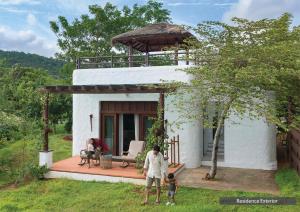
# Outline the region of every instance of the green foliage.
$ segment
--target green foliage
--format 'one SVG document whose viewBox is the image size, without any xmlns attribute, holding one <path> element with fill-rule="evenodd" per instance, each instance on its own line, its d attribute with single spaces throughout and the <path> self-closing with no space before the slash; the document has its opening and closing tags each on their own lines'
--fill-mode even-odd
<svg viewBox="0 0 300 212">
<path fill-rule="evenodd" d="M 300 178 L 297 174 L 295 170 L 291 169 L 283 168 L 285 169 L 282 169 L 277 172 L 275 180 L 278 185 L 279 186 L 281 195 L 285 196 L 289 196 L 296 197 L 300 198 Z"/>
<path fill-rule="evenodd" d="M 8 114 L 4 112 L 0 111 L 0 140 L 5 141 L 17 139 L 21 138 L 20 137 L 21 124 L 23 123 L 23 120 L 18 117 L 11 114 Z"/>
<path fill-rule="evenodd" d="M 71 86 L 72 82 L 72 76 L 73 72 L 75 69 L 76 68 L 75 63 L 65 63 L 61 69 L 59 71 L 59 75 L 61 79 L 62 79 L 67 83 L 65 84 L 70 84 Z"/>
<path fill-rule="evenodd" d="M 28 176 L 28 164 L 37 161 L 38 157 L 37 151 L 38 152 L 34 141 L 23 139 L 18 141 L 7 143 L 4 147 L 0 149 L 0 172 L 4 172 L 6 174 L 0 178 L 0 182 L 2 181 L 1 178 L 6 178 L 8 175 L 8 182 L 7 183 L 11 182 L 16 183 L 22 183 Z"/>
<path fill-rule="evenodd" d="M 234 25 L 229 25 L 218 22 L 205 22 L 200 24 L 194 29 L 197 34 L 199 40 L 189 40 L 185 43 L 190 49 L 194 49 L 195 58 L 198 62 L 198 66 L 185 70 L 194 77 L 191 82 L 191 86 L 184 85 L 180 85 L 182 89 L 176 99 L 178 100 L 176 105 L 183 114 L 189 119 L 202 119 L 205 126 L 212 127 L 210 122 L 207 118 L 207 109 L 213 101 L 217 111 L 225 111 L 224 116 L 218 118 L 222 119 L 227 118 L 229 114 L 233 114 L 241 116 L 246 115 L 252 118 L 265 117 L 268 122 L 274 123 L 282 127 L 292 127 L 290 126 L 284 126 L 280 119 L 282 114 L 281 108 L 286 110 L 288 97 L 292 97 L 296 111 L 299 111 L 300 101 L 299 95 L 300 85 L 300 62 L 299 58 L 300 52 L 300 26 L 291 28 L 291 16 L 288 14 L 283 14 L 279 19 L 265 19 L 257 21 L 250 21 L 245 19 L 233 18 Z M 299 114 L 295 113 L 295 121 Z"/>
<path fill-rule="evenodd" d="M 81 56 L 98 56 L 112 52 L 111 39 L 114 36 L 133 29 L 144 26 L 150 23 L 168 22 L 170 19 L 168 10 L 162 8 L 163 4 L 154 0 L 150 0 L 146 5 L 139 5 L 135 4 L 132 8 L 125 6 L 121 9 L 107 2 L 104 6 L 94 5 L 89 6 L 90 15 L 81 15 L 80 19 L 76 19 L 70 24 L 66 18 L 60 15 L 57 22 L 51 21 L 49 25 L 58 38 L 58 45 L 60 48 L 62 53 L 57 54 L 58 57 L 70 61 L 75 61 L 75 58 Z M 122 49 L 119 45 L 118 50 Z"/>
<path fill-rule="evenodd" d="M 45 166 L 41 166 L 34 164 L 29 164 L 28 166 L 29 172 L 32 177 L 37 180 L 41 180 L 45 178 L 44 175 L 50 170 L 44 165 Z"/>
<path fill-rule="evenodd" d="M 21 131 L 26 134 L 26 126 L 31 123 L 36 123 L 35 127 L 41 127 L 40 120 L 41 122 L 43 105 L 42 99 L 43 95 L 38 89 L 45 85 L 51 85 L 64 84 L 65 80 L 58 80 L 51 76 L 46 72 L 40 69 L 25 68 L 18 66 L 11 68 L 0 68 L 0 119 L 3 120 L 3 115 L 10 117 L 15 117 L 15 119 L 8 122 L 8 118 L 1 122 L 3 126 L 0 131 L 2 135 L 6 134 L 7 140 L 13 139 L 13 136 L 15 136 Z M 52 126 L 54 126 L 66 120 L 70 120 L 72 100 L 71 96 L 61 95 L 52 95 L 50 100 L 49 109 L 50 115 L 49 119 Z M 27 128 L 27 134 L 31 133 L 32 128 Z M 19 120 L 27 120 L 21 124 Z M 19 128 L 23 127 L 23 131 Z"/>
<path fill-rule="evenodd" d="M 2 148 L 0 148 L 0 186 L 11 183 L 15 183 L 19 184 L 32 179 L 32 178 L 36 179 L 42 176 L 42 172 L 43 173 L 47 172 L 45 168 L 38 168 L 38 154 L 41 147 L 41 138 L 35 137 L 37 138 L 29 138 L 11 142 L 3 144 Z M 50 149 L 54 150 L 53 155 L 53 162 L 60 160 L 71 157 L 72 146 L 72 142 L 66 141 L 62 139 L 64 134 L 59 134 L 55 135 L 50 135 L 49 139 L 50 141 Z"/>
<path fill-rule="evenodd" d="M 144 152 L 141 154 L 136 158 L 137 164 L 137 168 L 141 168 L 143 167 L 143 163 L 145 160 L 146 156 L 149 151 L 153 149 L 154 145 L 159 145 L 160 149 L 160 152 L 163 154 L 165 150 L 167 150 L 168 147 L 166 143 L 165 142 L 165 135 L 163 131 L 162 133 L 162 124 L 163 126 L 162 118 L 162 114 L 161 110 L 162 110 L 160 106 L 158 106 L 157 114 L 159 114 L 156 117 L 152 118 L 153 120 L 152 128 L 148 129 L 148 133 L 146 137 L 146 146 Z"/>
<path fill-rule="evenodd" d="M 24 67 L 39 68 L 46 70 L 53 76 L 58 76 L 59 71 L 64 64 L 64 62 L 53 58 L 49 58 L 42 56 L 34 54 L 12 51 L 6 51 L 0 50 L 0 67 L 3 67 L 10 68 L 16 65 L 19 65 Z"/>
</svg>

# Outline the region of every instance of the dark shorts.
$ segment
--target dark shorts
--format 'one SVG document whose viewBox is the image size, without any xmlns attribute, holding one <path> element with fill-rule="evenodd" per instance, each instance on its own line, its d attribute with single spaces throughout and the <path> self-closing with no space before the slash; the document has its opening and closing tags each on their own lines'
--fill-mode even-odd
<svg viewBox="0 0 300 212">
<path fill-rule="evenodd" d="M 175 193 L 175 191 L 168 191 L 168 197 L 174 197 Z"/>
<path fill-rule="evenodd" d="M 154 181 L 155 181 L 156 187 L 156 188 L 160 188 L 161 184 L 161 179 L 159 178 L 152 177 L 154 178 L 147 177 L 146 182 L 146 188 L 150 189 L 151 188 Z"/>
<path fill-rule="evenodd" d="M 88 158 L 91 158 L 94 153 L 95 155 L 95 151 L 87 151 L 87 154 Z"/>
</svg>

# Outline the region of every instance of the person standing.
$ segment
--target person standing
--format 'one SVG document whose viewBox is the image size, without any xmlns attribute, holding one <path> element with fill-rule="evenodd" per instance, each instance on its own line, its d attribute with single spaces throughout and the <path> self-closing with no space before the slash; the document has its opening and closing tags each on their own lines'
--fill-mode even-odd
<svg viewBox="0 0 300 212">
<path fill-rule="evenodd" d="M 169 173 L 171 174 L 168 174 L 168 179 L 165 179 L 165 183 L 168 183 L 168 194 L 167 192 L 168 199 L 168 203 L 167 201 L 166 205 L 175 205 L 175 195 L 178 189 L 178 184 L 173 173 Z"/>
<path fill-rule="evenodd" d="M 165 180 L 164 160 L 163 156 L 160 152 L 160 147 L 157 145 L 155 145 L 152 150 L 147 153 L 144 166 L 144 173 L 143 173 L 146 178 L 146 185 L 145 200 L 142 204 L 148 204 L 149 194 L 151 188 L 154 181 L 155 181 L 156 187 L 156 204 L 159 204 L 160 202 L 161 180 L 163 176 Z"/>
</svg>

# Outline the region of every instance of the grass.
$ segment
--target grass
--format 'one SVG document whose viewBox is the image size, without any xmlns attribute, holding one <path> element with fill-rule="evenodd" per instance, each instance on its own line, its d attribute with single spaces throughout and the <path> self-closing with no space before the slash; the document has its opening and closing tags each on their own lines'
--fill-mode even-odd
<svg viewBox="0 0 300 212">
<path fill-rule="evenodd" d="M 297 206 L 249 206 L 219 205 L 219 197 L 271 197 L 267 194 L 261 194 L 250 192 L 228 191 L 217 191 L 205 189 L 201 189 L 180 187 L 176 196 L 177 206 L 164 206 L 167 199 L 164 190 L 162 197 L 162 204 L 158 206 L 154 204 L 154 194 L 150 198 L 150 205 L 146 206 L 139 205 L 143 200 L 143 195 L 144 187 L 130 184 L 120 183 L 90 182 L 76 181 L 59 179 L 39 181 L 33 181 L 15 188 L 8 187 L 0 189 L 0 211 L 85 211 L 176 211 L 265 211 L 269 210 L 282 212 L 287 211 L 300 211 L 300 180 L 295 171 L 288 169 L 281 169 L 276 175 L 276 181 L 280 188 L 280 196 L 292 197 L 296 197 L 298 202 Z M 71 156 L 71 142 L 62 140 L 63 134 L 50 135 L 50 148 L 54 150 L 54 161 L 60 160 Z M 0 150 L 0 158 L 14 153 L 15 150 L 21 147 L 23 142 L 16 142 Z M 9 182 L 10 179 L 4 173 L 0 173 L 0 182 Z M 34 141 L 28 141 L 28 148 L 33 149 Z M 37 156 L 32 156 L 33 160 L 37 160 Z"/>
<path fill-rule="evenodd" d="M 53 162 L 58 161 L 63 159 L 68 158 L 72 156 L 72 141 L 67 141 L 62 139 L 65 134 L 58 134 L 54 135 L 51 135 L 49 141 L 49 148 L 52 150 L 54 150 L 53 155 Z"/>
<path fill-rule="evenodd" d="M 297 197 L 300 204 L 300 178 L 297 174 L 295 170 L 284 168 L 285 169 L 278 170 L 276 174 L 275 180 L 278 185 L 279 186 L 281 195 L 286 196 L 288 196 Z"/>
<path fill-rule="evenodd" d="M 39 140 L 35 139 L 28 140 L 24 138 L 23 140 L 19 140 L 6 145 L 0 149 L 0 187 L 11 183 L 15 180 L 13 175 L 16 175 L 19 170 L 27 164 L 24 163 L 29 163 L 38 164 L 38 153 L 40 146 Z M 50 135 L 49 140 L 50 149 L 54 150 L 53 156 L 53 160 L 56 161 L 71 157 L 71 150 L 72 142 L 63 140 L 63 136 L 66 134 L 58 134 L 54 135 Z M 24 149 L 24 154 L 22 153 Z"/>
<path fill-rule="evenodd" d="M 138 186 L 129 184 L 121 183 L 89 182 L 65 180 L 58 180 L 36 181 L 16 189 L 6 189 L 0 193 L 0 211 L 20 211 L 24 210 L 33 211 L 118 211 L 207 211 L 264 211 L 268 210 L 279 211 L 300 211 L 300 205 L 294 206 L 228 206 L 219 204 L 219 197 L 237 196 L 258 197 L 271 195 L 266 195 L 249 192 L 225 191 L 217 191 L 205 189 L 198 189 L 181 187 L 176 196 L 177 202 L 177 206 L 166 206 L 162 204 L 158 206 L 154 204 L 154 194 L 150 198 L 150 205 L 146 206 L 139 205 L 143 200 L 143 186 Z M 162 203 L 166 203 L 166 195 L 162 195 Z"/>
</svg>

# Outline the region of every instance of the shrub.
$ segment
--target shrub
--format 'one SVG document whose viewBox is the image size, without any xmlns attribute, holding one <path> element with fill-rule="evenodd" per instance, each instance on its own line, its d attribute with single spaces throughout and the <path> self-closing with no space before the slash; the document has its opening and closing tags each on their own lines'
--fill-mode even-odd
<svg viewBox="0 0 300 212">
<path fill-rule="evenodd" d="M 21 134 L 20 129 L 20 127 L 23 122 L 24 121 L 20 118 L 12 114 L 10 114 L 0 111 L 0 140 L 4 141 L 8 141 L 12 140 L 19 139 Z"/>
<path fill-rule="evenodd" d="M 40 180 L 44 179 L 44 175 L 49 171 L 47 167 L 45 165 L 43 166 L 39 166 L 35 164 L 29 164 L 28 167 L 29 172 L 30 176 L 31 176 L 35 179 Z"/>
</svg>

